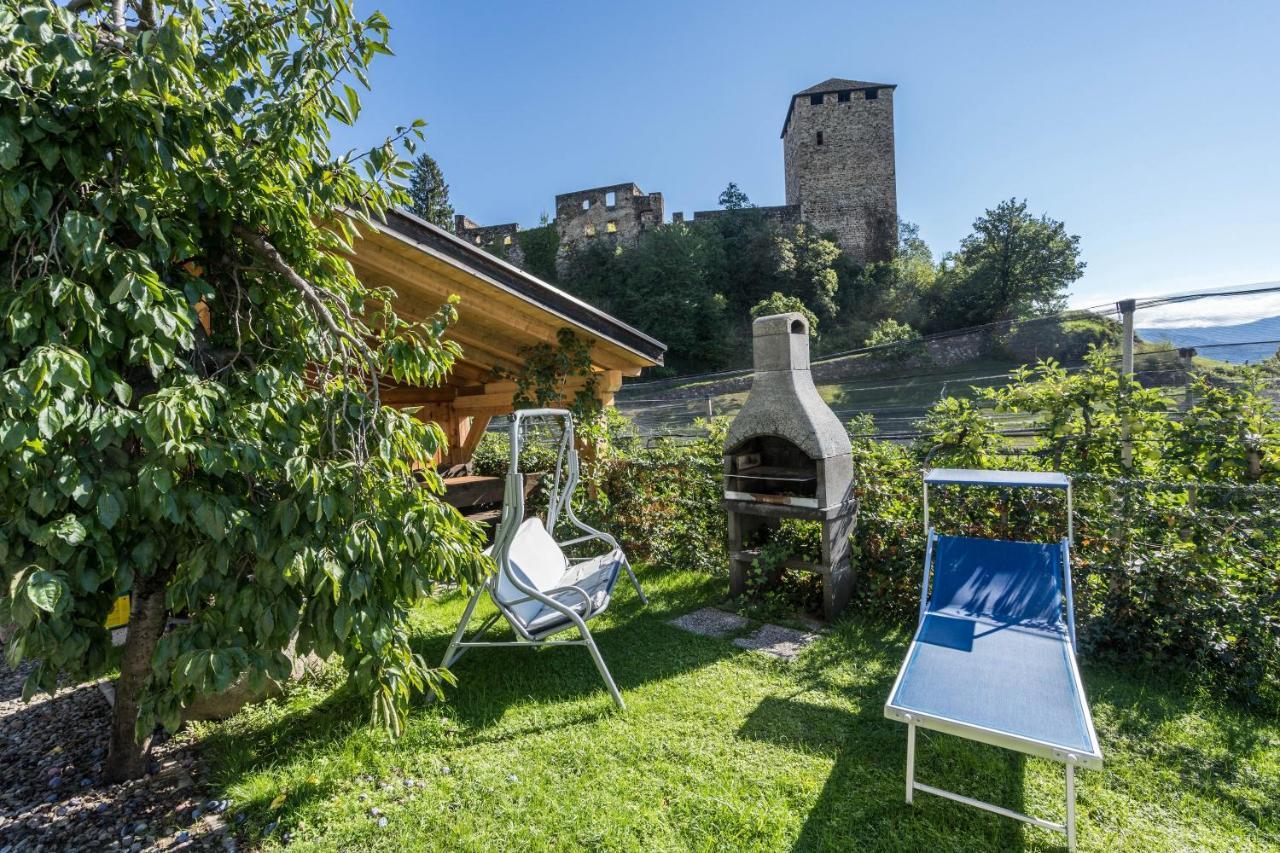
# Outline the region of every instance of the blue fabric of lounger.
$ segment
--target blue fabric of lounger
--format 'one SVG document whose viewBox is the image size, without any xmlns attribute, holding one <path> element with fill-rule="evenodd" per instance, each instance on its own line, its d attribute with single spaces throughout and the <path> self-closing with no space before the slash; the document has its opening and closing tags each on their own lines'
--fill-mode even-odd
<svg viewBox="0 0 1280 853">
<path fill-rule="evenodd" d="M 947 536 L 937 536 L 935 543 L 935 562 L 933 588 L 927 611 L 947 615 L 990 619 L 996 622 L 1065 633 L 1066 626 L 1060 577 L 1062 554 L 1061 545 Z"/>
<path fill-rule="evenodd" d="M 954 537 L 936 537 L 933 590 L 924 620 L 891 705 L 1073 750 L 1085 752 L 1092 750 L 1083 702 L 1073 672 L 1060 578 L 1062 551 L 1059 545 Z"/>
</svg>

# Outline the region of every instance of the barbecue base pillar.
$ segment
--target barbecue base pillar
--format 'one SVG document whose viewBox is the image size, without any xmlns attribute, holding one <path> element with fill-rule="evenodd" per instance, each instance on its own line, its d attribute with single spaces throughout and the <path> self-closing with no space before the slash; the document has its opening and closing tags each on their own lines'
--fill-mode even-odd
<svg viewBox="0 0 1280 853">
<path fill-rule="evenodd" d="M 823 583 L 823 618 L 832 622 L 850 602 L 854 579 L 850 558 L 851 554 L 850 536 L 852 532 L 853 506 L 849 505 L 833 510 L 800 510 L 790 507 L 786 513 L 779 513 L 776 505 L 725 501 L 730 507 L 728 514 L 728 529 L 730 572 L 730 597 L 737 598 L 747 593 L 749 572 L 759 552 L 746 545 L 756 539 L 760 532 L 775 529 L 781 521 L 780 516 L 808 518 L 821 521 L 823 531 L 821 561 L 815 564 L 796 559 L 789 560 L 778 569 L 791 568 L 821 574 Z"/>
<path fill-rule="evenodd" d="M 851 598 L 853 583 L 853 572 L 850 560 L 850 532 L 842 518 L 823 523 L 823 563 L 827 568 L 823 578 L 823 602 L 824 618 L 828 621 L 833 620 L 844 608 Z"/>
<path fill-rule="evenodd" d="M 825 621 L 832 621 L 847 605 L 851 597 L 853 581 L 852 572 L 847 566 L 842 570 L 831 572 L 823 576 L 823 613 Z"/>
</svg>

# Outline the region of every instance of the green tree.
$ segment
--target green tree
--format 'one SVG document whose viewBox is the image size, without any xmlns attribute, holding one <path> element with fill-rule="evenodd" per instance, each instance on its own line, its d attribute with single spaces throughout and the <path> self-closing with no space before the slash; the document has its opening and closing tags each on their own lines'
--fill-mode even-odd
<svg viewBox="0 0 1280 853">
<path fill-rule="evenodd" d="M 824 336 L 827 344 L 843 348 L 864 341 L 878 322 L 891 318 L 918 329 L 926 326 L 937 270 L 930 247 L 919 237 L 918 226 L 902 220 L 899 224 L 899 241 L 893 257 L 888 260 L 869 263 L 864 267 L 842 254 L 833 265 L 839 278 L 836 300 L 839 307 L 839 326 Z"/>
<path fill-rule="evenodd" d="M 624 270 L 624 296 L 618 303 L 623 317 L 668 344 L 667 365 L 680 373 L 726 366 L 735 351 L 727 300 L 716 284 L 721 280 L 720 264 L 722 259 L 703 232 L 680 226 L 659 229 L 646 233 L 635 248 L 621 257 Z"/>
<path fill-rule="evenodd" d="M 735 182 L 730 182 L 718 198 L 718 202 L 721 207 L 728 210 L 739 210 L 753 207 L 746 193 L 740 189 Z"/>
<path fill-rule="evenodd" d="M 1051 358 L 1014 371 L 1011 382 L 1004 387 L 980 389 L 980 398 L 994 403 L 997 413 L 1035 414 L 1040 435 L 1033 446 L 1034 452 L 1050 460 L 1052 470 L 1062 470 L 1065 460 L 1070 460 L 1071 470 L 1120 477 L 1138 473 L 1154 474 L 1161 455 L 1160 441 L 1168 403 L 1159 390 L 1145 387 L 1119 371 L 1108 349 L 1094 348 L 1085 356 L 1085 369 L 1070 371 Z M 1123 464 L 1121 453 L 1123 426 L 1127 419 L 1134 448 L 1132 469 Z"/>
<path fill-rule="evenodd" d="M 405 198 L 394 186 L 409 172 L 397 140 L 411 151 L 420 121 L 360 156 L 333 156 L 328 147 L 330 123 L 356 121 L 359 94 L 339 79 L 364 79 L 371 58 L 387 51 L 388 22 L 380 13 L 357 20 L 346 6 L 311 0 L 208 3 L 175 2 L 79 3 L 77 13 L 45 1 L 0 15 L 0 473 L 0 620 L 18 626 L 6 650 L 9 664 L 35 660 L 23 695 L 119 670 L 105 775 L 111 781 L 142 774 L 155 724 L 175 729 L 188 703 L 245 677 L 255 686 L 287 674 L 290 639 L 300 653 L 338 654 L 379 721 L 397 731 L 413 691 L 435 687 L 446 674 L 430 670 L 410 645 L 406 619 L 411 603 L 438 582 L 474 582 L 486 567 L 476 530 L 438 498 L 443 486 L 432 469 L 416 482 L 412 462 L 432 458 L 445 439 L 437 426 L 379 404 L 383 378 L 425 387 L 444 378 L 459 350 L 441 337 L 456 313 L 450 302 L 426 323 L 405 323 L 389 309 L 392 293 L 363 285 L 345 259 L 358 226 Z M 131 597 L 131 621 L 124 649 L 114 649 L 102 622 L 119 596 Z"/>
<path fill-rule="evenodd" d="M 540 218 L 539 226 L 517 232 L 517 237 L 524 259 L 523 267 L 530 273 L 547 281 L 556 282 L 558 278 L 556 260 L 560 243 L 557 228 L 550 220 L 547 214 L 543 213 Z"/>
<path fill-rule="evenodd" d="M 1079 236 L 1067 234 L 1064 224 L 1045 215 L 1036 217 L 1029 213 L 1025 200 L 1010 199 L 987 211 L 974 222 L 974 231 L 962 241 L 959 251 L 945 259 L 938 310 L 934 324 L 938 328 L 951 328 L 1050 313 L 1064 308 L 1067 287 L 1084 273 L 1085 263 L 1079 259 Z"/>
<path fill-rule="evenodd" d="M 918 327 L 926 320 L 928 307 L 933 294 L 938 268 L 931 249 L 919 235 L 918 226 L 913 223 L 902 221 L 899 227 L 899 242 L 893 258 L 889 261 L 890 277 L 887 288 L 880 293 L 881 309 L 890 316 L 901 318 L 909 324 Z"/>
<path fill-rule="evenodd" d="M 708 269 L 708 273 L 717 277 L 711 286 L 723 295 L 727 301 L 729 317 L 739 321 L 747 317 L 751 307 L 774 291 L 789 290 L 790 284 L 779 272 L 777 229 L 758 208 L 747 207 L 734 210 L 729 214 L 694 223 L 690 228 L 706 241 L 708 255 L 716 258 Z"/>
<path fill-rule="evenodd" d="M 566 289 L 593 305 L 630 323 L 638 319 L 632 311 L 643 313 L 643 306 L 638 304 L 626 287 L 627 264 L 623 257 L 625 250 L 604 240 L 596 240 L 571 248 L 566 255 L 560 282 Z"/>
<path fill-rule="evenodd" d="M 591 341 L 580 338 L 567 326 L 557 330 L 557 345 L 544 342 L 522 347 L 518 354 L 523 367 L 520 371 L 507 375 L 517 384 L 513 402 L 516 409 L 541 408 L 558 405 L 567 407 L 580 425 L 592 422 L 600 414 L 602 407 L 598 393 L 599 375 L 592 370 Z M 575 378 L 585 379 L 585 384 L 570 397 L 567 386 L 568 379 Z"/>
<path fill-rule="evenodd" d="M 920 428 L 920 436 L 914 441 L 914 450 L 926 467 L 1000 468 L 1000 456 L 1007 450 L 1007 442 L 997 431 L 992 421 L 967 398 L 946 397 L 940 400 L 929 409 Z"/>
<path fill-rule="evenodd" d="M 767 298 L 757 303 L 750 311 L 750 316 L 753 320 L 761 317 L 793 312 L 800 313 L 804 315 L 809 324 L 809 332 L 810 338 L 818 338 L 818 318 L 800 299 L 780 293 L 775 291 Z"/>
<path fill-rule="evenodd" d="M 634 247 L 624 248 L 596 240 L 569 253 L 560 282 L 567 290 L 668 344 L 665 373 L 712 369 L 726 365 L 736 352 L 734 344 L 735 326 L 731 321 L 729 302 L 720 289 L 724 281 L 724 256 L 715 230 L 674 224 L 644 232 Z"/>
<path fill-rule="evenodd" d="M 449 188 L 437 163 L 427 152 L 421 152 L 414 162 L 409 182 L 408 191 L 411 211 L 421 218 L 451 232 L 454 227 L 454 211 L 449 198 Z"/>
<path fill-rule="evenodd" d="M 804 303 L 816 307 L 824 316 L 833 317 L 838 313 L 836 299 L 840 280 L 834 266 L 840 254 L 839 247 L 832 241 L 821 236 L 811 227 L 802 225 L 794 228 L 790 235 L 778 235 L 777 242 L 779 272 L 788 284 L 789 293 L 800 298 Z"/>
<path fill-rule="evenodd" d="M 1179 474 L 1192 481 L 1253 481 L 1261 479 L 1268 468 L 1273 472 L 1280 470 L 1280 459 L 1266 453 L 1266 448 L 1280 444 L 1280 408 L 1269 394 L 1261 371 L 1255 367 L 1247 367 L 1240 370 L 1234 381 L 1212 380 L 1204 376 L 1197 376 L 1190 390 L 1194 402 L 1179 420 L 1170 423 L 1172 436 L 1168 456 L 1176 465 Z"/>
</svg>

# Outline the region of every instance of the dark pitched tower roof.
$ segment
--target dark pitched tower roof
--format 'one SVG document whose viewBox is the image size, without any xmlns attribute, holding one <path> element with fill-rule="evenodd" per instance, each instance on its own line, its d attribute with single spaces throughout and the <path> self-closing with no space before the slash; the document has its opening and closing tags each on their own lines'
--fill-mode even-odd
<svg viewBox="0 0 1280 853">
<path fill-rule="evenodd" d="M 793 97 L 807 95 L 857 89 L 878 88 L 894 88 L 894 84 L 887 84 L 836 78 L 830 78 L 822 82 L 796 93 Z"/>
<path fill-rule="evenodd" d="M 797 97 L 853 90 L 878 89 L 895 89 L 897 85 L 838 78 L 830 78 L 796 93 L 790 98 L 787 112 L 783 126 L 781 136 L 785 137 L 794 106 Z"/>
</svg>

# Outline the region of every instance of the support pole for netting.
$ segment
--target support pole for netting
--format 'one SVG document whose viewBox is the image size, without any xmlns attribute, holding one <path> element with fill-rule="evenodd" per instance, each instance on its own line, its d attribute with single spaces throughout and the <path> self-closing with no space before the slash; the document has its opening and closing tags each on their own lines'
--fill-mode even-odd
<svg viewBox="0 0 1280 853">
<path fill-rule="evenodd" d="M 1194 357 L 1198 354 L 1195 347 L 1185 347 L 1178 350 L 1179 359 L 1184 378 L 1184 395 L 1181 407 L 1182 411 L 1188 411 L 1194 404 Z"/>
<path fill-rule="evenodd" d="M 1134 376 L 1134 315 L 1136 303 L 1135 299 L 1126 299 L 1116 303 L 1122 317 L 1122 374 L 1126 380 L 1132 381 Z M 1133 450 L 1131 438 L 1129 417 L 1126 411 L 1122 424 L 1122 443 L 1121 447 L 1122 461 L 1126 468 L 1131 467 L 1133 462 Z"/>
</svg>

